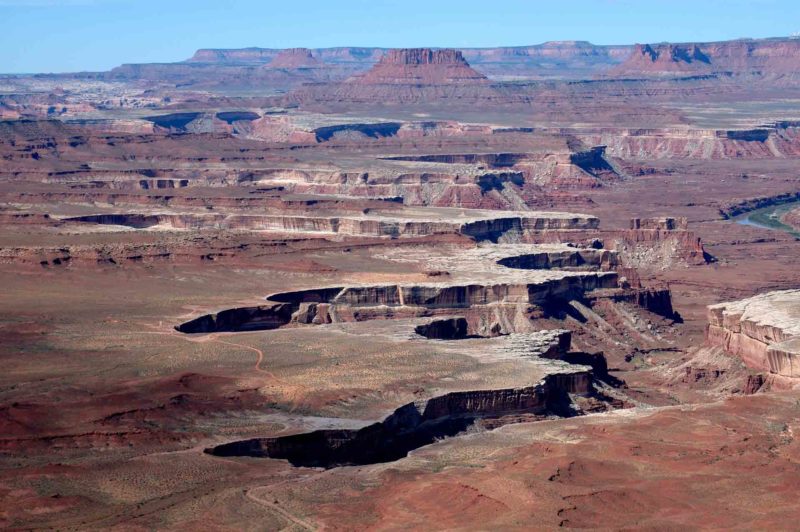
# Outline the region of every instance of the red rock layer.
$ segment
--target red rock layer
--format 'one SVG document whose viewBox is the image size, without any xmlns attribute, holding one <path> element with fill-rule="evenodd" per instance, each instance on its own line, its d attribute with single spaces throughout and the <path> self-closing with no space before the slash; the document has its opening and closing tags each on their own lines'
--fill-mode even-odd
<svg viewBox="0 0 800 532">
<path fill-rule="evenodd" d="M 388 51 L 375 66 L 362 76 L 353 79 L 353 83 L 366 84 L 415 84 L 429 85 L 450 84 L 454 83 L 463 84 L 483 83 L 488 79 L 470 67 L 460 51 L 451 49 L 435 50 L 418 48 L 416 49 L 397 49 Z"/>
</svg>

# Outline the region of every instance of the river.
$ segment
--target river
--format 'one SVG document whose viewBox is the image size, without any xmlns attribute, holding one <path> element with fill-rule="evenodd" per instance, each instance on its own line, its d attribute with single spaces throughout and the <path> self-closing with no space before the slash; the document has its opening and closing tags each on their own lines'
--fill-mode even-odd
<svg viewBox="0 0 800 532">
<path fill-rule="evenodd" d="M 734 222 L 744 225 L 752 226 L 767 229 L 784 231 L 800 239 L 800 231 L 782 222 L 781 217 L 793 209 L 800 207 L 800 200 L 793 201 L 781 204 L 768 206 L 748 212 L 734 218 Z"/>
</svg>

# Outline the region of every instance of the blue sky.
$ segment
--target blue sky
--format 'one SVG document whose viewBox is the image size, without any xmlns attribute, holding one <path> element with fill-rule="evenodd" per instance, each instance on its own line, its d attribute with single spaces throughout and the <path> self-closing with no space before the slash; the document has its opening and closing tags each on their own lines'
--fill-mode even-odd
<svg viewBox="0 0 800 532">
<path fill-rule="evenodd" d="M 168 62 L 186 59 L 199 47 L 237 48 L 250 46 L 273 47 L 381 46 L 386 47 L 431 46 L 473 47 L 534 44 L 550 40 L 586 40 L 599 44 L 619 44 L 639 42 L 720 40 L 741 37 L 786 36 L 800 32 L 800 0 L 443 0 L 109 0 L 0 0 L 0 72 L 60 72 L 86 70 L 105 70 L 124 62 Z"/>
</svg>

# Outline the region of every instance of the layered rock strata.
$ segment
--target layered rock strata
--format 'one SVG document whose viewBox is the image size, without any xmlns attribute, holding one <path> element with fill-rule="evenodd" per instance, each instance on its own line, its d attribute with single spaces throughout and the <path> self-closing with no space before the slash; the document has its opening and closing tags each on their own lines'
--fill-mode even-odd
<svg viewBox="0 0 800 532">
<path fill-rule="evenodd" d="M 448 233 L 465 235 L 480 240 L 494 240 L 511 231 L 520 234 L 532 231 L 594 229 L 600 224 L 596 217 L 566 213 L 508 212 L 500 215 L 479 211 L 461 211 L 453 211 L 450 221 L 442 221 L 437 218 L 423 218 L 376 214 L 353 217 L 341 217 L 281 215 L 172 214 L 168 213 L 150 214 L 134 213 L 102 214 L 65 218 L 66 222 L 116 225 L 137 228 L 256 230 L 292 233 L 325 233 L 355 236 L 392 237 L 425 236 Z"/>
<path fill-rule="evenodd" d="M 405 286 L 398 285 L 334 287 L 273 294 L 267 298 L 271 305 L 237 308 L 203 316 L 177 326 L 178 331 L 186 333 L 199 333 L 271 329 L 294 322 L 320 324 L 345 321 L 357 321 L 394 317 L 409 317 L 430 315 L 434 313 L 450 312 L 454 309 L 482 309 L 488 312 L 497 306 L 540 306 L 582 298 L 586 292 L 604 288 L 618 288 L 617 274 L 613 272 L 570 274 L 553 272 L 544 279 L 526 282 L 506 282 L 498 281 L 488 284 L 464 284 L 434 283 Z"/>
<path fill-rule="evenodd" d="M 618 262 L 616 253 L 601 249 L 575 249 L 565 245 L 485 244 L 449 258 L 432 259 L 428 265 L 434 271 L 446 271 L 459 279 L 450 282 L 325 287 L 273 294 L 267 297 L 268 304 L 251 307 L 234 308 L 203 316 L 177 326 L 178 331 L 188 333 L 229 332 L 277 328 L 292 324 L 319 324 L 450 315 L 455 311 L 468 313 L 468 320 L 443 319 L 439 322 L 421 326 L 417 333 L 431 338 L 464 338 L 469 335 L 490 336 L 530 330 L 530 316 L 560 311 L 574 301 L 598 301 L 627 302 L 672 320 L 680 319 L 673 309 L 669 287 L 644 288 L 634 279 L 608 270 Z"/>
<path fill-rule="evenodd" d="M 679 262 L 695 265 L 705 264 L 714 259 L 705 252 L 700 238 L 687 229 L 688 223 L 685 218 L 664 217 L 647 219 L 632 218 L 629 230 L 611 232 L 608 236 L 614 243 L 613 247 L 619 252 L 622 264 L 632 267 L 653 267 L 665 269 Z"/>
<path fill-rule="evenodd" d="M 748 367 L 787 377 L 800 378 L 800 290 L 785 290 L 765 293 L 748 299 L 717 304 L 708 307 L 708 317 L 707 340 L 711 345 L 720 346 L 730 354 L 741 358 Z"/>
<path fill-rule="evenodd" d="M 606 146 L 606 150 L 609 156 L 630 160 L 683 159 L 717 160 L 726 159 L 765 159 L 795 157 L 800 153 L 800 136 L 796 122 L 785 121 L 761 125 L 755 128 L 726 130 L 691 128 L 628 129 L 606 128 L 590 131 L 575 132 L 587 144 Z"/>
</svg>

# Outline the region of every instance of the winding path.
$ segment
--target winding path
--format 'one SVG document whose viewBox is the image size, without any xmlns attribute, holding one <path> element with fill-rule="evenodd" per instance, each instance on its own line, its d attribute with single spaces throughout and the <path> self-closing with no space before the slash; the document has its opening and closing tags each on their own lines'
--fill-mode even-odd
<svg viewBox="0 0 800 532">
<path fill-rule="evenodd" d="M 283 380 L 270 371 L 262 367 L 265 356 L 263 350 L 249 345 L 219 339 L 220 336 L 232 335 L 237 333 L 210 333 L 198 338 L 194 338 L 173 330 L 168 331 L 158 330 L 153 331 L 142 331 L 142 334 L 148 334 L 163 335 L 181 339 L 181 340 L 193 343 L 215 343 L 248 350 L 256 353 L 257 357 L 253 367 L 253 371 L 266 375 L 274 382 L 283 387 L 288 398 L 295 402 L 302 397 L 303 391 L 309 388 L 301 384 L 293 383 Z M 150 329 L 161 329 L 164 325 L 143 324 Z M 295 410 L 296 405 L 290 408 L 290 412 Z"/>
<path fill-rule="evenodd" d="M 222 333 L 212 333 L 196 339 L 181 334 L 177 332 L 157 331 L 143 331 L 143 334 L 152 334 L 169 336 L 193 343 L 203 343 L 208 342 L 222 344 L 237 347 L 255 352 L 257 355 L 257 359 L 254 365 L 254 370 L 265 374 L 275 380 L 284 384 L 289 384 L 282 381 L 270 371 L 266 370 L 261 367 L 264 357 L 264 352 L 260 349 L 248 345 L 217 339 Z M 158 326 L 146 325 L 152 328 L 158 328 Z"/>
<path fill-rule="evenodd" d="M 271 510 L 305 530 L 315 531 L 319 529 L 319 527 L 311 524 L 297 517 L 285 509 L 276 504 L 257 496 L 254 492 L 255 490 L 264 488 L 256 488 L 245 491 L 245 496 L 254 502 Z"/>
</svg>

